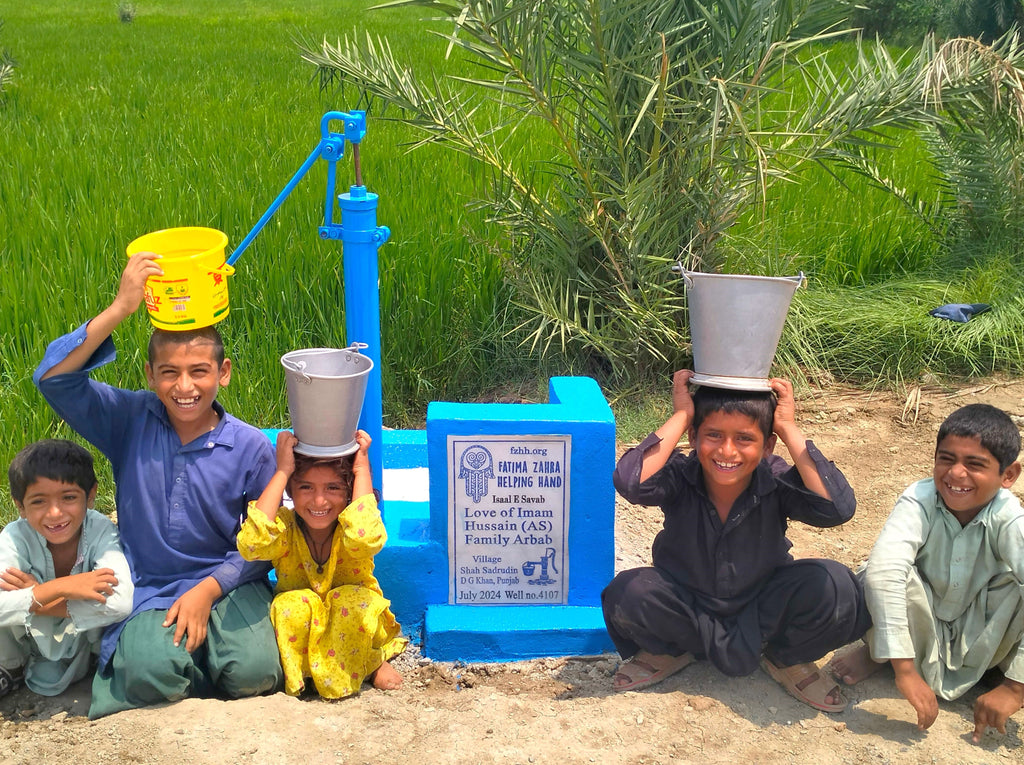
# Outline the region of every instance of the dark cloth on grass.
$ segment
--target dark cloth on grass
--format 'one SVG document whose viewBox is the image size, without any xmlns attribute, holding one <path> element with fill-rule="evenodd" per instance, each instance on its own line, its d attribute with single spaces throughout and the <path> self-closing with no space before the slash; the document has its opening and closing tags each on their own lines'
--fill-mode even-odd
<svg viewBox="0 0 1024 765">
<path fill-rule="evenodd" d="M 937 318 L 941 318 L 960 323 L 966 323 L 975 315 L 987 312 L 992 307 L 987 304 L 978 303 L 976 304 L 947 304 L 933 309 L 929 311 L 929 315 Z"/>
</svg>

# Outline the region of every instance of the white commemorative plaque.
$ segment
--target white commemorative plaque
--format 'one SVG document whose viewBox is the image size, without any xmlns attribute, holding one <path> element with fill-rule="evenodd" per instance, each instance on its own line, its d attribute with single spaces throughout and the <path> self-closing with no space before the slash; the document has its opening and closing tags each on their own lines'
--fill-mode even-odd
<svg viewBox="0 0 1024 765">
<path fill-rule="evenodd" d="M 569 560 L 567 554 L 571 436 L 562 435 L 508 436 L 447 436 L 448 480 L 449 603 L 479 605 L 566 604 Z"/>
</svg>

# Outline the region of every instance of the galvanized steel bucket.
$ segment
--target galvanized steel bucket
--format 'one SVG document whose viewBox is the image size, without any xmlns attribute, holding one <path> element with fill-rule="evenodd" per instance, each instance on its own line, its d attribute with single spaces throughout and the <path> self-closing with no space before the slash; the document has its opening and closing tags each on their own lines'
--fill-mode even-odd
<svg viewBox="0 0 1024 765">
<path fill-rule="evenodd" d="M 769 375 L 791 301 L 796 289 L 806 281 L 803 273 L 793 277 L 773 277 L 715 274 L 687 271 L 680 265 L 672 269 L 681 275 L 686 284 L 694 371 L 691 383 L 735 390 L 770 390 Z"/>
<path fill-rule="evenodd" d="M 316 457 L 333 457 L 351 454 L 358 450 L 358 444 L 354 439 L 373 361 L 359 352 L 367 344 L 355 343 L 346 349 L 316 348 L 291 351 L 280 358 L 286 373 L 288 404 L 292 427 L 298 441 L 295 450 L 303 454 Z"/>
</svg>

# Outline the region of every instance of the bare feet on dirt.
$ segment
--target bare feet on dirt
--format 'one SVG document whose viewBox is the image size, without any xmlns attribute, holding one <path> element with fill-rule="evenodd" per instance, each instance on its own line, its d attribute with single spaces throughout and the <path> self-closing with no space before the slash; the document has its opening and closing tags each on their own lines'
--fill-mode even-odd
<svg viewBox="0 0 1024 765">
<path fill-rule="evenodd" d="M 403 683 L 403 679 L 400 673 L 388 662 L 384 661 L 372 675 L 372 683 L 375 688 L 383 690 L 396 690 L 402 687 Z"/>
<path fill-rule="evenodd" d="M 884 663 L 875 662 L 871 657 L 867 646 L 862 641 L 838 650 L 825 668 L 833 677 L 840 680 L 846 685 L 854 685 L 868 678 L 883 667 Z"/>
</svg>

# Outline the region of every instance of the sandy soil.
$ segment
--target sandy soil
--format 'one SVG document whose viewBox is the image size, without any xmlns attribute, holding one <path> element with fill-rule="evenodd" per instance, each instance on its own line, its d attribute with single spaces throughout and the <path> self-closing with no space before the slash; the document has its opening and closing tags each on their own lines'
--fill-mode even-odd
<svg viewBox="0 0 1024 765">
<path fill-rule="evenodd" d="M 890 672 L 882 672 L 848 692 L 852 704 L 843 714 L 826 716 L 798 703 L 760 671 L 745 679 L 728 679 L 701 662 L 656 687 L 638 693 L 612 694 L 609 678 L 618 660 L 612 655 L 471 666 L 430 662 L 412 649 L 396 662 L 407 678 L 403 690 L 384 692 L 367 688 L 360 696 L 338 702 L 291 698 L 283 694 L 239 701 L 194 700 L 119 714 L 92 723 L 85 718 L 90 687 L 85 682 L 50 700 L 22 690 L 0 701 L 0 763 L 86 762 L 205 763 L 238 762 L 269 763 L 351 762 L 446 763 L 665 763 L 669 762 L 966 763 L 1024 763 L 1024 710 L 1010 720 L 1005 736 L 990 730 L 978 746 L 971 741 L 973 693 L 955 702 L 941 702 L 938 720 L 926 734 L 917 732 L 911 707 L 897 694 Z M 908 483 L 929 473 L 935 432 L 943 416 L 962 404 L 980 401 L 1006 408 L 1024 425 L 1024 382 L 998 380 L 957 390 L 927 387 L 906 401 L 891 394 L 838 389 L 815 392 L 799 401 L 798 417 L 807 434 L 845 471 L 859 498 L 857 517 L 841 528 L 821 531 L 797 525 L 790 529 L 796 556 L 830 556 L 854 567 L 864 559 L 896 496 Z M 660 511 L 621 504 L 617 509 L 617 569 L 648 562 L 650 544 L 660 525 Z"/>
</svg>

